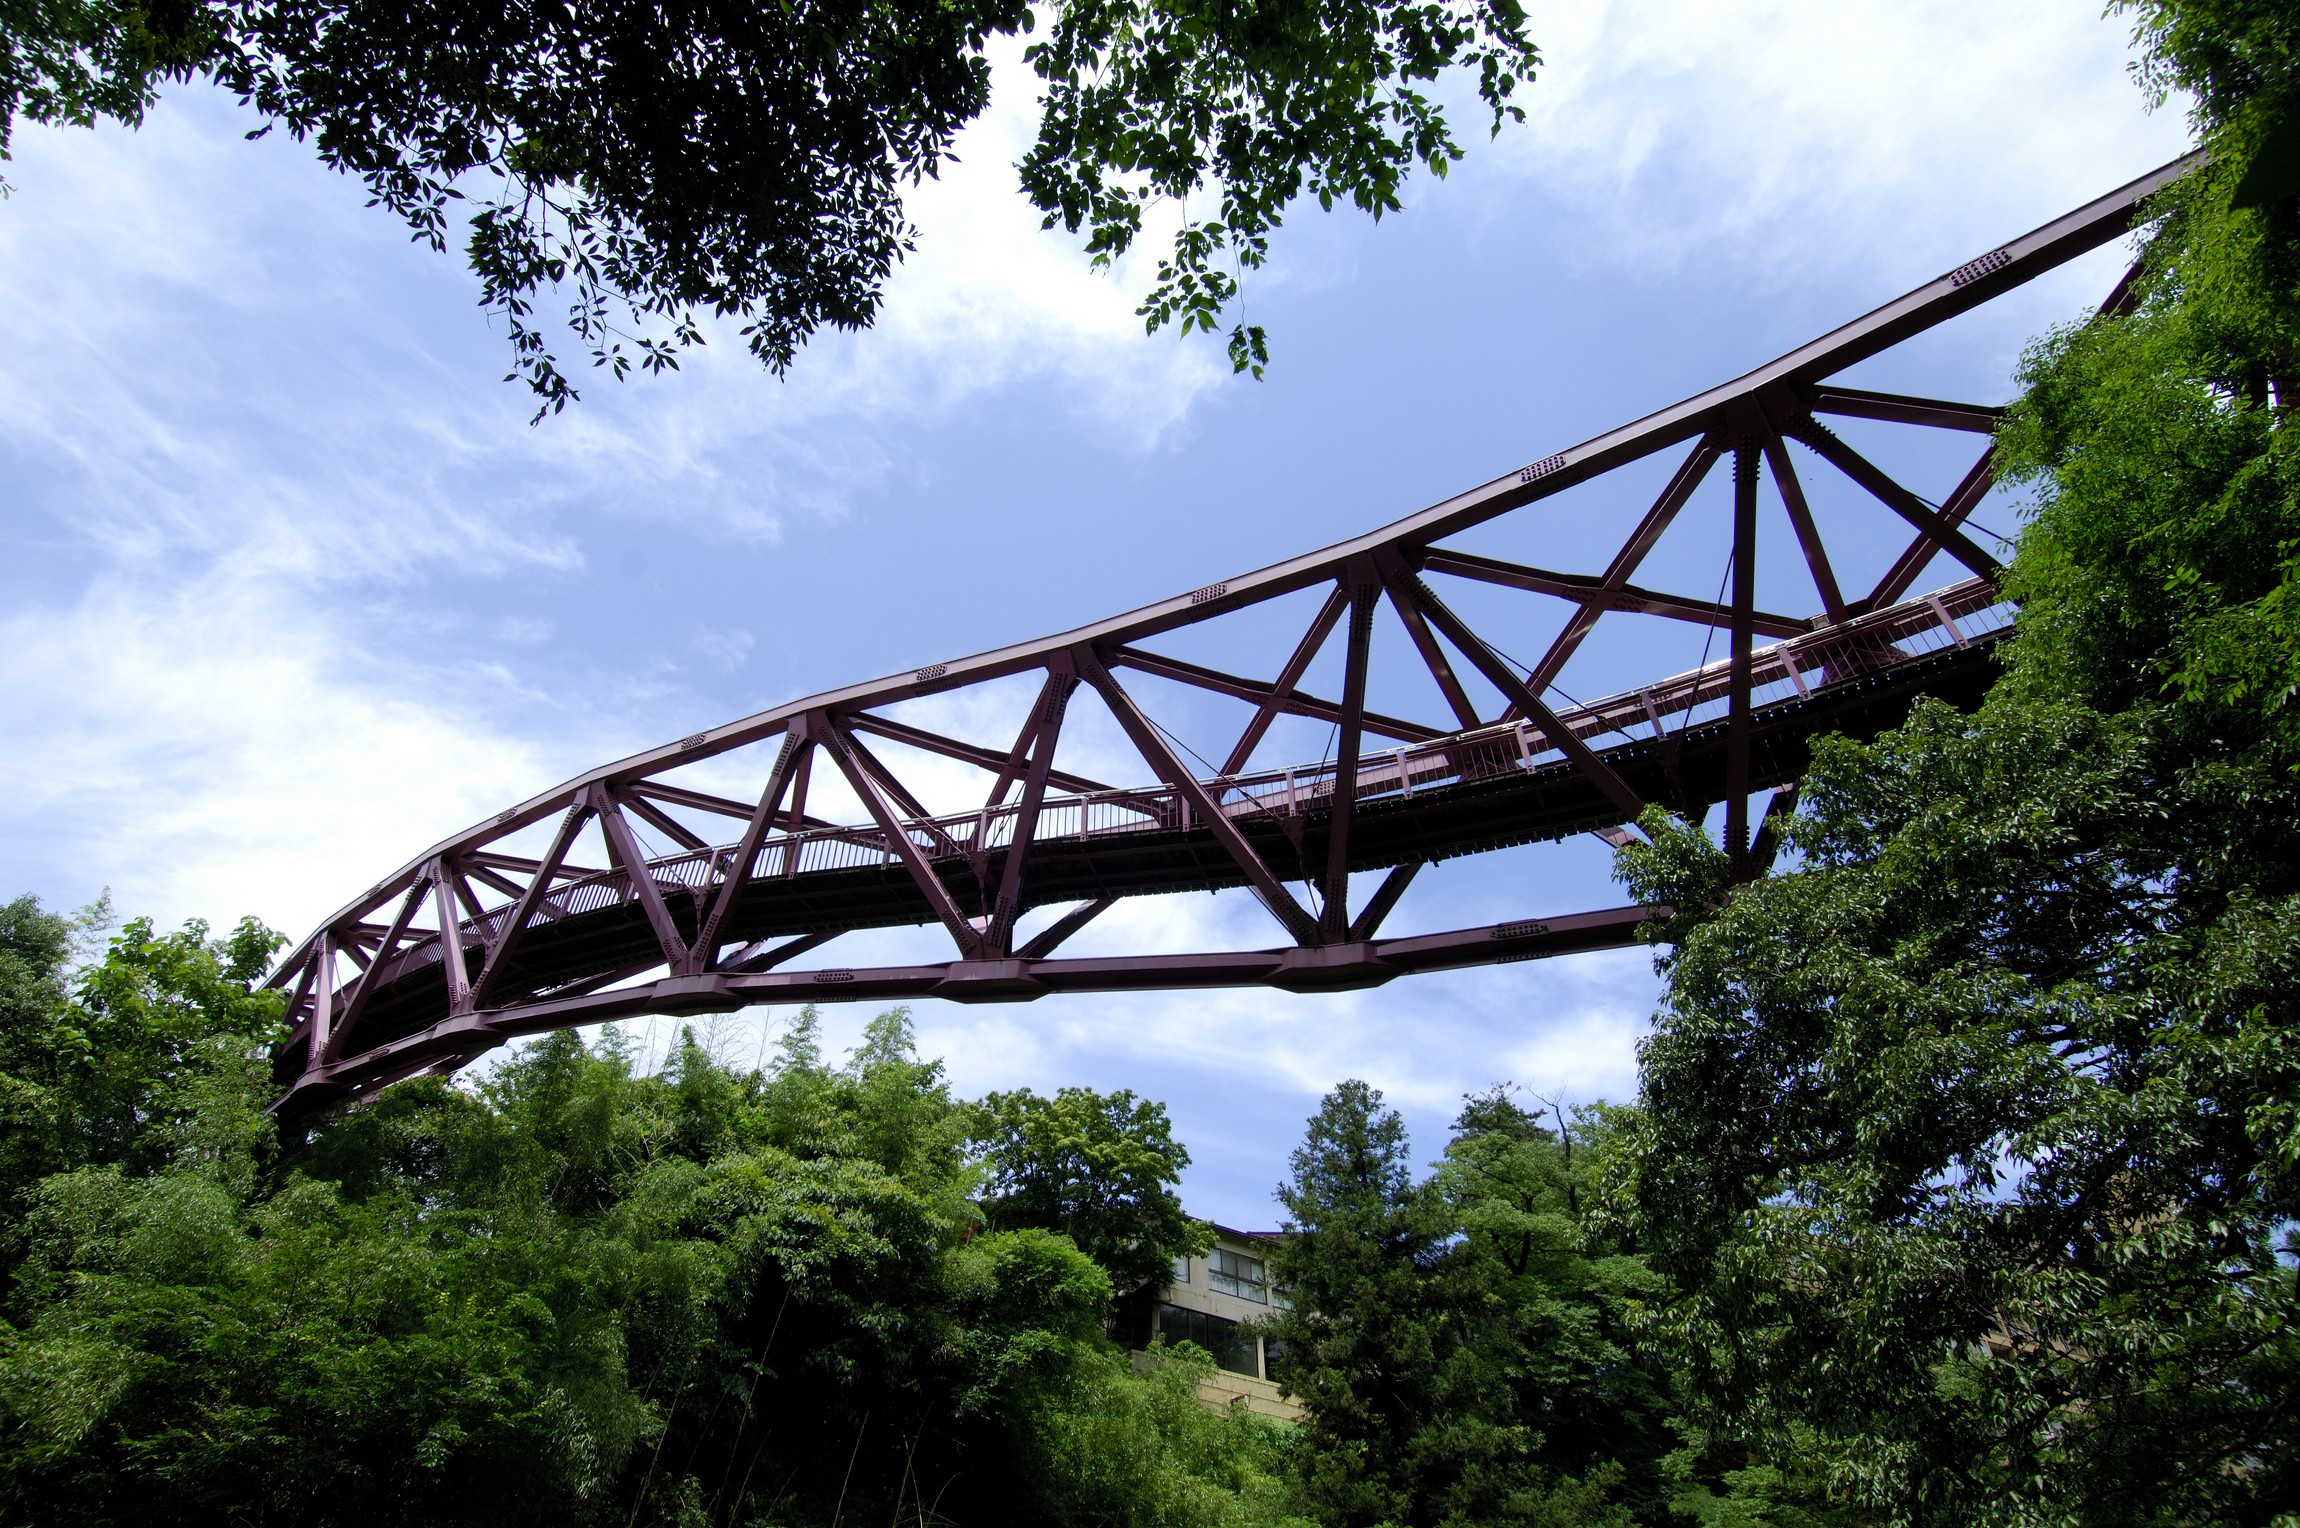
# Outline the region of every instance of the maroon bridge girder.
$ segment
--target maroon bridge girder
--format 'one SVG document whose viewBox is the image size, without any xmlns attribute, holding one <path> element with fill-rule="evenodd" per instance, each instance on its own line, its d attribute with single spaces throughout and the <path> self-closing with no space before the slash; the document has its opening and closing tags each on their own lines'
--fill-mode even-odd
<svg viewBox="0 0 2300 1528">
<path fill-rule="evenodd" d="M 1927 694 L 1969 704 L 1990 682 L 1989 651 L 2014 616 L 1992 587 L 1997 565 L 1961 528 L 1992 485 L 1993 407 L 1857 390 L 1832 378 L 2131 230 L 2141 202 L 2189 168 L 2186 159 L 2152 173 L 1739 378 L 1358 538 L 1075 630 L 803 699 L 592 771 L 432 847 L 331 916 L 279 962 L 270 984 L 288 992 L 292 1031 L 274 1055 L 286 1112 L 299 1113 L 425 1070 L 450 1070 L 517 1036 L 639 1014 L 724 1011 L 759 1002 L 936 998 L 1005 1002 L 1061 993 L 1255 986 L 1314 992 L 1376 985 L 1403 975 L 1631 944 L 1653 910 L 1628 906 L 1394 939 L 1379 930 L 1409 882 L 1433 860 L 1593 831 L 1618 844 L 1644 804 L 1726 809 L 1726 843 L 1745 876 L 1764 872 L 1814 735 L 1881 731 Z M 1675 446 L 1686 454 L 1599 576 L 1528 567 L 1442 544 L 1446 539 Z M 1247 887 L 1287 940 L 1268 950 L 1058 958 L 1063 941 L 1125 896 Z M 1728 633 L 1718 662 L 1585 704 L 1553 688 L 1568 659 L 1617 611 L 1685 621 Z M 1789 442 L 1909 523 L 1913 538 L 1873 589 L 1847 597 L 1810 509 Z M 1263 681 L 1159 652 L 1156 638 L 1318 587 L 1326 596 L 1278 675 Z M 1722 600 L 1649 588 L 1633 580 L 1711 470 L 1731 459 L 1731 586 Z M 1829 416 L 1984 436 L 1976 462 L 1938 505 L 1905 488 L 1822 422 Z M 1034 673 L 1038 694 L 1010 745 L 988 747 L 881 714 L 894 703 Z M 1254 712 L 1218 771 L 1196 771 L 1128 683 L 1139 674 L 1244 701 Z M 1443 580 L 1487 583 L 1571 607 L 1561 632 L 1524 668 L 1453 608 Z M 1380 714 L 1365 703 L 1374 615 L 1388 604 L 1451 713 L 1435 721 Z M 1811 579 L 1819 613 L 1800 617 L 1755 606 L 1761 480 L 1769 478 Z M 949 934 L 950 960 L 870 969 L 789 965 L 847 931 L 923 923 Z M 1142 779 L 1112 786 L 1053 766 L 1066 715 L 1084 698 L 1105 707 L 1142 765 Z M 931 814 L 873 740 L 972 765 L 987 778 L 981 809 Z M 1241 772 L 1280 715 L 1332 724 L 1334 756 L 1289 768 Z M 672 777 L 684 768 L 763 742 L 774 754 L 755 795 L 739 800 Z M 810 784 L 835 776 L 862 805 L 862 822 L 810 815 Z M 1340 634 L 1344 663 L 1338 699 L 1302 689 L 1310 664 Z M 1971 576 L 1916 599 L 1908 589 L 1940 553 Z M 1478 673 L 1505 704 L 1483 715 L 1457 665 Z M 506 840 L 557 821 L 541 856 L 511 852 Z M 1018 945 L 1022 914 L 1060 904 L 1071 909 Z M 1362 907 L 1348 905 L 1352 872 L 1389 871 Z M 1753 834 L 1749 799 L 1774 791 Z M 649 855 L 639 825 L 677 850 Z M 2130 275 L 2100 311 L 2126 309 Z"/>
</svg>

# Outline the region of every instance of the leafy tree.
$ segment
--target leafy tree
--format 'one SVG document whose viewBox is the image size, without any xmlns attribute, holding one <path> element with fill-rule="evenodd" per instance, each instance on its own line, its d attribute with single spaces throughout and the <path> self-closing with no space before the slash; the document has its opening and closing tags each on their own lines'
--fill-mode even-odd
<svg viewBox="0 0 2300 1528">
<path fill-rule="evenodd" d="M 1667 1477 L 1675 1396 L 1662 1368 L 1637 1350 L 1627 1322 L 1630 1311 L 1658 1286 L 1642 1257 L 1624 1243 L 1591 1236 L 1586 1216 L 1600 1162 L 1613 1150 L 1623 1112 L 1599 1105 L 1567 1115 L 1553 1108 L 1554 1129 L 1498 1087 L 1468 1098 L 1430 1183 L 1458 1237 L 1450 1249 L 1458 1282 L 1476 1302 L 1467 1306 L 1468 1340 L 1485 1353 L 1488 1375 L 1481 1381 L 1478 1402 L 1504 1444 L 1480 1485 L 1494 1503 L 1472 1516 L 1499 1522 L 1573 1512 L 1589 1522 L 1623 1515 L 1608 1508 L 1616 1503 L 1639 1522 L 1667 1522 L 1675 1489 Z"/>
<path fill-rule="evenodd" d="M 51 1032 L 93 1035 L 95 1100 L 58 1139 L 99 1142 L 27 1185 L 0 1328 L 0 1520 L 69 1524 L 831 1523 L 912 1517 L 946 1523 L 1275 1524 L 1283 1519 L 1282 1440 L 1261 1420 L 1176 1411 L 1188 1366 L 1138 1375 L 1102 1334 L 1111 1283 L 1067 1238 L 1039 1228 L 992 1229 L 968 1199 L 982 1173 L 966 1146 L 976 1107 L 950 1097 L 939 1064 L 918 1058 L 904 1012 L 881 1014 L 842 1066 L 822 1060 L 812 1011 L 800 1015 L 765 1075 L 721 1067 L 687 1034 L 658 1076 L 636 1076 L 624 1037 L 551 1034 L 506 1059 L 473 1090 L 418 1079 L 275 1141 L 261 1056 L 277 1000 L 254 989 L 271 936 L 250 924 L 231 942 L 128 925 L 101 961 L 67 982 L 71 931 L 26 901 L 9 910 L 0 978 L 12 1056 Z M 1100 1475 L 1072 1474 L 1083 1449 L 1106 1447 Z"/>
<path fill-rule="evenodd" d="M 1930 705 L 1873 745 L 1822 744 L 1787 838 L 1800 870 L 1737 889 L 1703 836 L 1657 816 L 1622 868 L 1639 895 L 1675 904 L 1660 1025 L 1643 1053 L 1643 1108 L 1620 1160 L 1614 1220 L 1676 1285 L 1651 1328 L 1678 1361 L 1711 1459 L 1756 1458 L 1785 1498 L 1885 1522 L 2154 1523 L 2269 1520 L 2300 1507 L 2300 1347 L 2295 1347 L 2300 965 L 2300 737 L 2290 705 L 2300 673 L 2300 468 L 2290 422 L 2300 370 L 2300 203 L 2256 194 L 2300 72 L 2300 17 L 2254 0 L 2170 0 L 2138 6 L 2145 80 L 2194 91 L 2210 162 L 2160 201 L 2131 313 L 2051 334 L 2029 353 L 1999 451 L 2034 497 L 2007 586 L 2023 607 L 2006 674 L 1974 717 Z"/>
<path fill-rule="evenodd" d="M 1034 1227 L 1063 1234 L 1106 1271 L 1119 1301 L 1119 1327 L 1126 1335 L 1146 1337 L 1156 1301 L 1170 1282 L 1173 1258 L 1207 1250 L 1209 1229 L 1186 1216 L 1174 1187 L 1190 1160 L 1187 1150 L 1173 1138 L 1164 1106 L 1124 1090 L 1106 1095 L 1084 1088 L 1062 1088 L 1050 1099 L 1025 1089 L 985 1096 L 974 1129 L 988 1173 L 982 1208 L 991 1227 L 1002 1229 Z"/>
<path fill-rule="evenodd" d="M 237 1075 L 265 1052 L 276 1032 L 279 998 L 249 990 L 281 940 L 250 919 L 218 941 L 196 920 L 174 934 L 158 934 L 148 919 L 131 922 L 112 939 L 108 958 L 73 977 L 76 960 L 110 916 L 103 902 L 72 919 L 45 912 L 26 895 L 0 907 L 0 1134 L 0 1215 L 20 1216 L 31 1187 L 47 1174 L 95 1164 L 149 1169 L 184 1148 L 203 1118 L 214 1072 Z"/>
<path fill-rule="evenodd" d="M 1306 1499 L 1326 1523 L 1420 1525 L 1663 1522 L 1669 1510 L 1661 1463 L 1669 1448 L 1666 1386 L 1628 1350 L 1624 1304 L 1650 1281 L 1634 1256 L 1586 1253 L 1573 1203 L 1591 1168 L 1500 1091 L 1469 1100 L 1435 1176 L 1416 1182 L 1401 1119 L 1370 1086 L 1352 1080 L 1328 1095 L 1292 1160 L 1293 1179 L 1278 1191 L 1291 1220 L 1272 1267 L 1293 1305 L 1269 1326 L 1285 1352 L 1280 1381 L 1307 1411 L 1298 1463 Z"/>
<path fill-rule="evenodd" d="M 1107 263 L 1133 246 L 1149 203 L 1181 202 L 1186 217 L 1140 312 L 1149 327 L 1215 328 L 1296 198 L 1349 202 L 1376 216 L 1398 209 L 1401 183 L 1417 162 L 1440 176 L 1463 152 L 1428 86 L 1456 67 L 1469 72 L 1497 132 L 1540 61 L 1518 0 L 1262 0 L 1242 6 L 1183 0 L 1067 0 L 1051 9 L 1043 36 L 1024 0 L 961 0 L 948 4 L 709 4 L 670 11 L 626 0 L 539 9 L 436 0 L 383 8 L 335 0 L 0 0 L 0 159 L 13 121 L 139 124 L 164 81 L 212 78 L 350 175 L 435 250 L 461 235 L 487 309 L 507 321 L 517 376 L 538 394 L 538 418 L 577 397 L 535 307 L 549 289 L 571 291 L 565 322 L 598 366 L 663 370 L 702 338 L 698 314 L 736 318 L 749 351 L 779 375 L 817 329 L 868 327 L 893 267 L 914 245 L 902 189 L 938 172 L 958 131 L 987 106 L 993 38 L 1034 35 L 1023 54 L 1043 89 L 1039 135 L 1021 168 L 1031 203 Z M 1234 368 L 1259 372 L 1268 355 L 1264 330 L 1239 319 L 1228 326 Z"/>
<path fill-rule="evenodd" d="M 1670 931 L 1665 1009 L 1642 1058 L 1644 1101 L 1623 1186 L 1625 1226 L 1684 1293 L 1657 1310 L 1657 1329 L 1688 1381 L 1696 1419 L 1830 1496 L 1895 1521 L 2173 1522 L 2241 1519 L 2289 1496 L 2300 1357 L 2291 1335 L 2300 1300 L 2277 1244 L 2296 1207 L 2289 1180 L 2254 1133 L 2297 1082 L 2290 1043 L 2300 930 L 2290 899 L 2237 898 L 2186 871 L 2196 819 L 2212 815 L 2211 785 L 2157 775 L 2143 730 L 2089 713 L 1993 701 L 1974 719 L 1934 705 L 1871 747 L 1838 742 L 1819 749 L 1789 839 L 1804 868 L 1726 895 L 1725 860 L 1700 834 L 1653 815 L 1654 845 L 1626 856 L 1639 895 L 1698 909 Z"/>
</svg>

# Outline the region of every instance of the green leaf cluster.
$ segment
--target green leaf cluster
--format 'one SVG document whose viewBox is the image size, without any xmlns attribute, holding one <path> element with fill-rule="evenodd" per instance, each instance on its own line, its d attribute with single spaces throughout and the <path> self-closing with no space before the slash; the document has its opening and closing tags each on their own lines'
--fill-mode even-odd
<svg viewBox="0 0 2300 1528">
<path fill-rule="evenodd" d="M 0 160 L 18 114 L 40 123 L 140 122 L 164 82 L 210 77 L 315 150 L 436 251 L 460 237 L 486 309 L 505 320 L 517 379 L 536 394 L 538 420 L 580 396 L 554 352 L 559 330 L 537 304 L 564 291 L 563 329 L 609 374 L 676 369 L 705 312 L 739 320 L 747 350 L 779 376 L 816 331 L 869 327 L 916 232 L 904 215 L 904 189 L 938 173 L 959 131 L 988 105 L 991 40 L 1033 32 L 1038 18 L 1019 0 L 651 4 L 651 0 L 542 5 L 429 0 L 379 7 L 344 0 L 0 0 Z M 1106 261 L 1132 246 L 1146 201 L 1211 197 L 1214 216 L 1187 216 L 1141 310 L 1149 326 L 1213 329 L 1299 196 L 1390 212 L 1416 163 L 1439 175 L 1463 153 L 1429 87 L 1450 68 L 1470 69 L 1496 126 L 1520 114 L 1509 98 L 1538 62 L 1518 0 L 1064 0 L 1026 53 L 1044 87 L 1039 137 L 1020 167 L 1031 203 Z M 1238 319 L 1228 337 L 1234 367 L 1259 373 L 1268 356 L 1264 329 Z"/>
<path fill-rule="evenodd" d="M 1494 131 L 1524 115 L 1511 97 L 1541 63 L 1518 0 L 1170 0 L 1071 0 L 1058 8 L 1050 35 L 1025 53 L 1046 88 L 1040 136 L 1021 166 L 1024 188 L 1052 226 L 1088 231 L 1087 250 L 1102 264 L 1124 254 L 1141 234 L 1145 207 L 1166 199 L 1185 206 L 1184 222 L 1139 313 L 1151 333 L 1170 323 L 1211 333 L 1238 300 L 1241 275 L 1267 263 L 1270 237 L 1295 199 L 1307 194 L 1329 211 L 1341 200 L 1377 218 L 1400 209 L 1403 181 L 1418 164 L 1440 178 L 1463 153 L 1440 106 L 1424 91 L 1450 68 L 1471 70 Z M 1260 376 L 1268 358 L 1266 332 L 1239 317 L 1226 340 L 1234 370 Z"/>
</svg>

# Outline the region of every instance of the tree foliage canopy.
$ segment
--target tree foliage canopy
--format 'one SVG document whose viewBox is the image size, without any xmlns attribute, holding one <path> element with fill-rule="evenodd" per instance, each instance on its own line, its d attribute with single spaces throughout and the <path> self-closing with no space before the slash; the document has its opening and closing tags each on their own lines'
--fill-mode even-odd
<svg viewBox="0 0 2300 1528">
<path fill-rule="evenodd" d="M 72 927 L 20 900 L 0 920 L 0 1089 L 33 1131 L 11 1131 L 5 1320 L 0 1322 L 0 1520 L 48 1523 L 798 1524 L 919 1518 L 942 1523 L 1278 1524 L 1286 1520 L 1280 1441 L 1271 1423 L 1205 1412 L 1194 1395 L 1204 1356 L 1182 1353 L 1139 1374 L 1104 1335 L 1112 1275 L 1068 1237 L 1008 1204 L 995 1228 L 975 1204 L 977 1107 L 951 1098 L 938 1064 L 918 1059 L 904 1012 L 882 1014 L 843 1065 L 821 1059 L 812 1011 L 800 1015 L 765 1072 L 733 1071 L 686 1036 L 656 1076 L 637 1076 L 627 1040 L 553 1034 L 506 1060 L 476 1092 L 415 1080 L 284 1142 L 272 1132 L 262 1051 L 275 1034 L 278 997 L 252 989 L 274 940 L 251 923 L 224 942 L 132 924 L 74 976 Z M 1145 1132 L 1122 1155 L 1173 1149 L 1156 1110 L 1065 1093 L 1091 1115 Z"/>
<path fill-rule="evenodd" d="M 1560 1130 L 1545 1129 L 1501 1088 L 1468 1101 L 1434 1174 L 1414 1174 L 1401 1118 L 1364 1082 L 1349 1081 L 1328 1095 L 1292 1159 L 1293 1177 L 1278 1190 L 1290 1221 L 1272 1267 L 1292 1303 L 1268 1328 L 1283 1348 L 1282 1382 L 1306 1407 L 1299 1468 L 1306 1504 L 1330 1525 L 1618 1525 L 1672 1521 L 1675 1487 L 1666 1474 L 1671 1396 L 1666 1376 L 1629 1348 L 1626 1304 L 1652 1282 L 1641 1260 L 1617 1247 L 1585 1244 L 1578 1202 L 1592 1179 L 1591 1143 L 1611 1127 L 1599 1110 Z"/>
<path fill-rule="evenodd" d="M 140 122 L 164 82 L 211 77 L 350 175 L 435 250 L 460 236 L 487 310 L 506 319 L 516 368 L 548 412 L 577 397 L 537 303 L 563 290 L 566 326 L 598 366 L 662 370 L 702 337 L 700 314 L 736 319 L 749 351 L 779 375 L 817 330 L 867 328 L 916 232 L 904 214 L 904 188 L 938 172 L 958 132 L 988 105 L 993 40 L 1032 35 L 1023 57 L 1043 88 L 1039 133 L 1021 168 L 1031 203 L 1107 263 L 1133 246 L 1151 202 L 1183 203 L 1183 224 L 1140 311 L 1149 328 L 1216 329 L 1298 196 L 1390 212 L 1416 163 L 1439 175 L 1463 152 L 1430 87 L 1450 69 L 1468 70 L 1498 132 L 1539 61 L 1519 0 L 1060 0 L 1041 18 L 1021 0 L 659 5 L 617 0 L 546 6 L 424 0 L 384 7 L 339 0 L 0 0 L 0 159 L 17 115 L 42 123 Z M 1268 354 L 1263 328 L 1230 322 L 1232 364 L 1258 373 Z"/>
<path fill-rule="evenodd" d="M 1207 1227 L 1188 1218 L 1173 1188 L 1191 1158 L 1174 1136 L 1163 1105 L 1123 1090 L 1106 1096 L 1084 1088 L 1062 1088 L 1050 1099 L 1027 1090 L 990 1094 L 982 1101 L 974 1128 L 988 1173 L 982 1205 L 993 1227 L 1032 1226 L 1058 1231 L 1109 1272 L 1117 1296 L 1155 1296 L 1167 1286 L 1174 1257 L 1207 1251 Z"/>
<path fill-rule="evenodd" d="M 1664 1011 L 1643 1056 L 1643 1105 L 1620 1151 L 1607 1214 L 1672 1282 L 1644 1329 L 1682 1364 L 1692 1414 L 1713 1449 L 1748 1449 L 1784 1474 L 1806 1505 L 1889 1523 L 2163 1523 L 2267 1521 L 2300 1508 L 2300 1242 L 2300 842 L 2300 621 L 2300 453 L 2300 202 L 2250 195 L 2300 58 L 2300 21 L 2290 7 L 2236 0 L 2137 5 L 2147 80 L 2193 91 L 2210 161 L 2155 206 L 2133 311 L 2049 334 L 2028 353 L 1998 451 L 2032 499 L 2006 588 L 2022 607 L 2005 674 L 1974 716 L 1931 705 L 1873 744 L 1823 743 L 1786 834 L 1796 871 L 1738 888 L 1704 835 L 1656 814 L 1622 869 L 1640 895 L 1685 909 L 1666 932 Z"/>
</svg>

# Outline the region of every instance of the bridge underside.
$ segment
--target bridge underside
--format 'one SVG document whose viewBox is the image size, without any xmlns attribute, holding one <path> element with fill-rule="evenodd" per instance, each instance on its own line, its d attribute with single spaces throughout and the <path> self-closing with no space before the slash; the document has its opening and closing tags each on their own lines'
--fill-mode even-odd
<svg viewBox="0 0 2300 1528">
<path fill-rule="evenodd" d="M 1014 1001 L 1055 993 L 1256 985 L 1306 992 L 1368 986 L 1405 974 L 1618 946 L 1635 941 L 1649 910 L 1616 908 L 1387 939 L 1381 923 L 1424 865 L 1596 831 L 1618 842 L 1646 804 L 1697 815 L 1723 802 L 1727 846 L 1745 875 L 1769 863 L 1770 825 L 1750 823 L 1753 793 L 1787 807 L 1818 736 L 1868 737 L 1900 722 L 1925 695 L 1969 707 L 1994 677 L 1991 650 L 2013 617 L 1992 588 L 1997 565 L 1961 529 L 1992 485 L 1995 408 L 1838 387 L 1833 376 L 2126 231 L 2138 200 L 2181 170 L 2175 165 L 1985 256 L 1754 373 L 1356 540 L 1076 631 L 801 701 L 612 765 L 544 794 L 429 850 L 316 929 L 275 971 L 295 1028 L 274 1058 L 287 1110 L 302 1111 L 428 1068 L 454 1067 L 514 1036 L 649 1012 L 687 1013 L 810 999 Z M 1686 453 L 1601 573 L 1558 572 L 1467 552 L 1449 539 L 1674 446 Z M 1244 887 L 1265 907 L 1287 942 L 1268 950 L 1057 957 L 1063 939 L 1127 897 Z M 1726 639 L 1722 661 L 1587 705 L 1566 702 L 1555 681 L 1576 652 L 1618 613 L 1704 624 Z M 1787 446 L 1792 441 L 1905 524 L 1913 539 L 1872 588 L 1847 595 Z M 1318 614 L 1274 679 L 1245 678 L 1156 651 L 1155 640 L 1306 589 L 1325 592 Z M 1640 587 L 1632 578 L 1717 464 L 1731 458 L 1729 601 Z M 1820 421 L 1826 415 L 1981 436 L 1979 458 L 1937 501 L 1908 490 Z M 1122 676 L 1136 673 L 1247 703 L 1254 717 L 1219 768 L 1192 769 Z M 989 745 L 921 729 L 887 707 L 1022 675 L 1039 693 L 1011 744 Z M 1500 586 L 1568 613 L 1532 666 L 1512 661 L 1439 590 L 1445 579 Z M 1386 603 L 1451 714 L 1432 721 L 1380 714 L 1366 703 L 1373 616 Z M 1057 767 L 1055 751 L 1073 695 L 1098 698 L 1134 750 L 1148 783 L 1113 787 Z M 1755 603 L 1760 480 L 1767 478 L 1822 608 L 1809 618 L 1770 614 Z M 940 924 L 952 958 L 896 968 L 790 967 L 830 939 L 857 930 Z M 983 807 L 935 816 L 871 738 L 970 766 L 990 778 Z M 1335 746 L 1314 764 L 1249 769 L 1277 718 L 1330 723 Z M 759 743 L 775 752 L 754 798 L 699 788 L 693 768 Z M 1310 694 L 1304 676 L 1331 641 L 1342 650 L 1339 698 Z M 1964 581 L 1911 600 L 1908 589 L 1939 558 L 1963 565 Z M 1350 875 L 1389 872 L 1361 906 L 1350 906 Z M 1027 912 L 1070 907 L 1030 938 L 1017 930 Z"/>
</svg>

